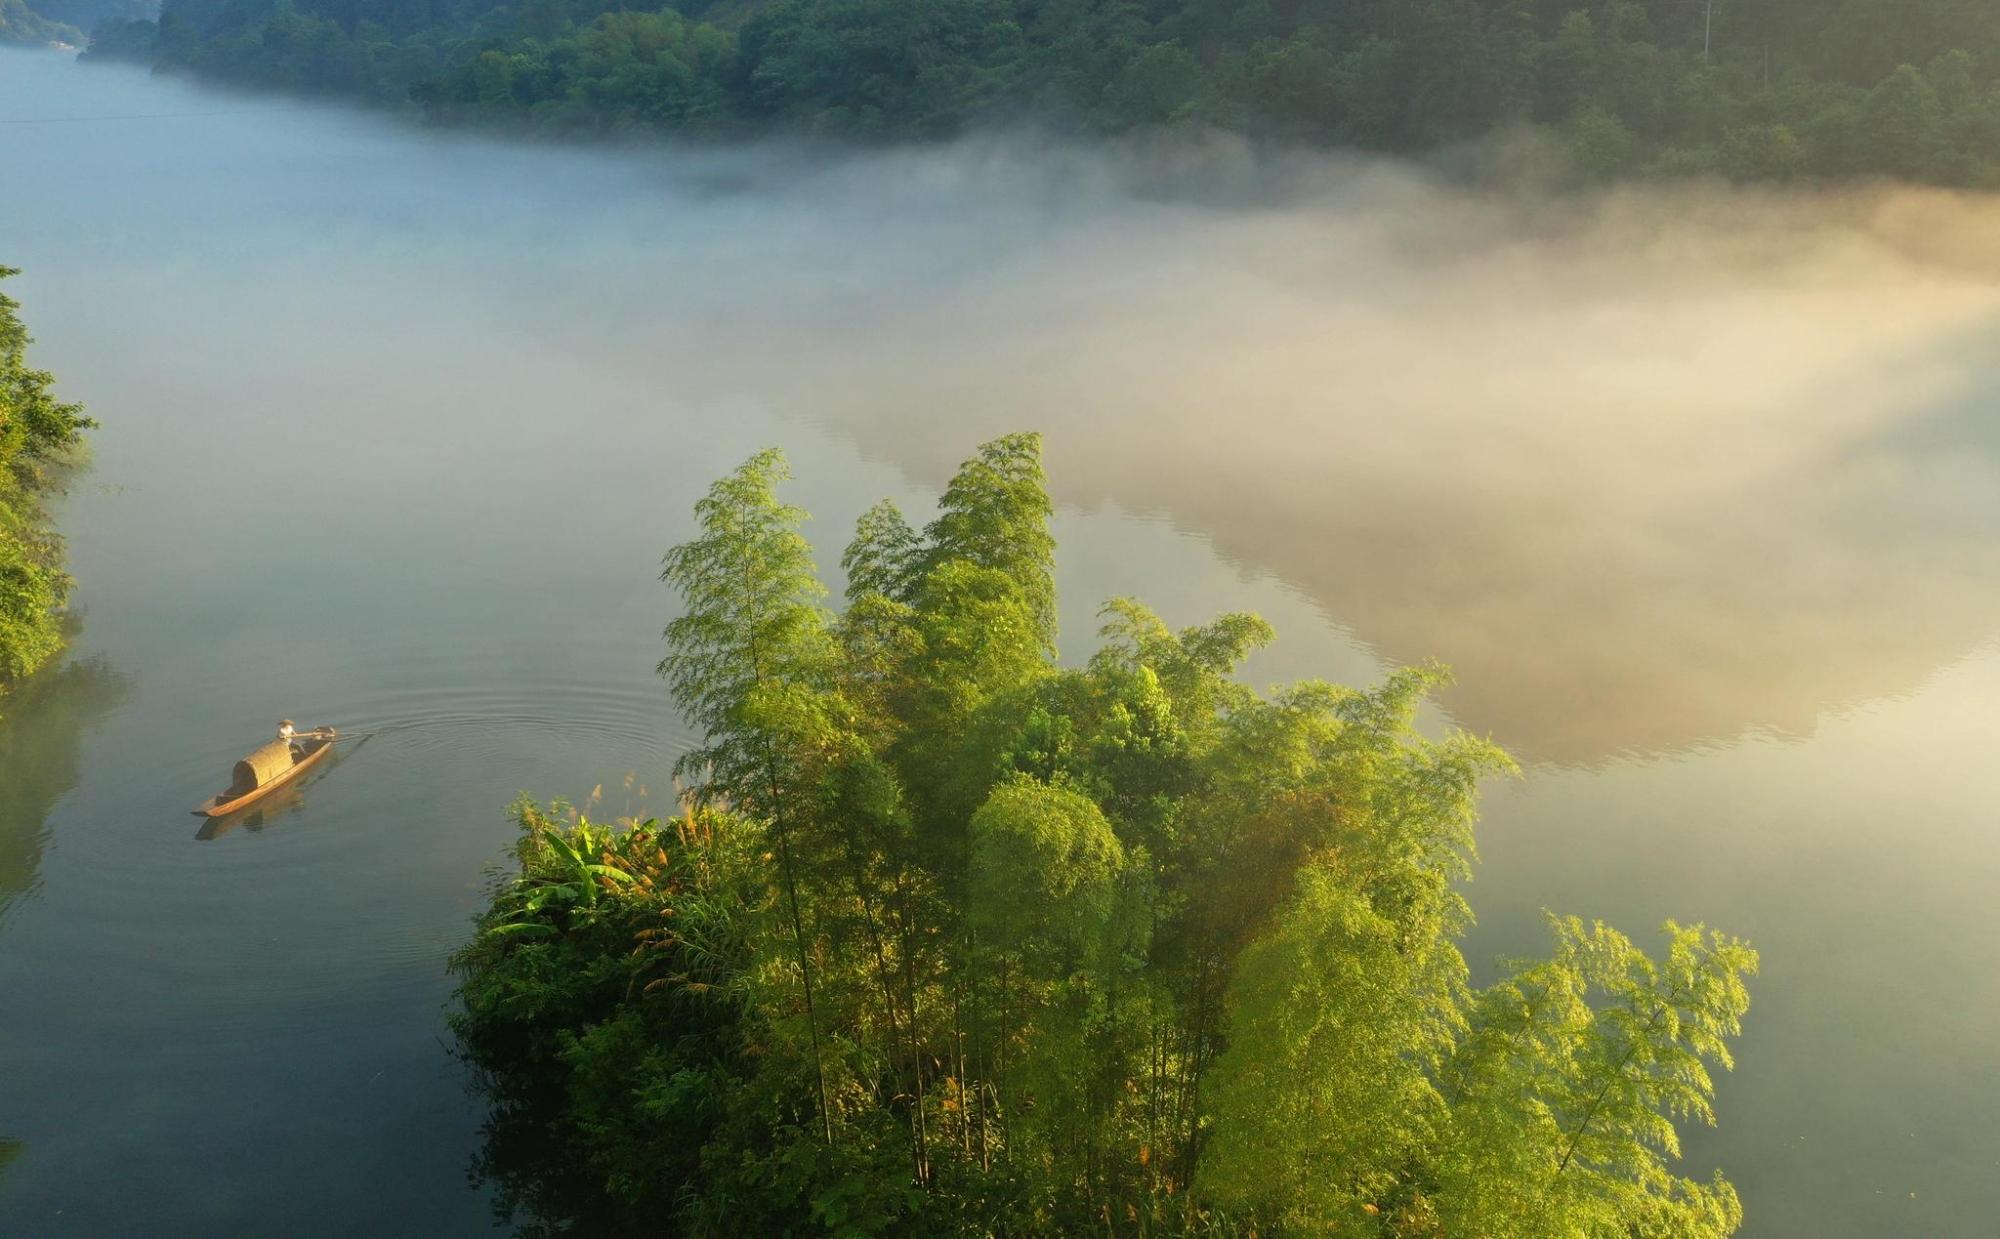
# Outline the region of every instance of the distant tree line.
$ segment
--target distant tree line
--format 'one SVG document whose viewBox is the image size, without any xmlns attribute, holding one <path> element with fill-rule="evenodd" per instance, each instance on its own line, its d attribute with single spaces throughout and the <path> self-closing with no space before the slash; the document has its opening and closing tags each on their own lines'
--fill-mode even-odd
<svg viewBox="0 0 2000 1239">
<path fill-rule="evenodd" d="M 1527 125 L 1559 136 L 1586 171 L 1605 176 L 1709 172 L 1750 180 L 1885 175 L 1964 185 L 1994 184 L 2000 170 L 2000 7 L 1989 0 L 745 0 L 691 0 L 652 11 L 587 0 L 168 0 L 160 20 L 104 27 L 93 53 L 137 57 L 238 83 L 408 104 L 439 120 L 503 124 L 566 134 L 634 131 L 723 136 L 785 128 L 849 138 L 933 137 L 983 122 L 1021 120 L 1087 133 L 1195 124 L 1289 140 L 1389 151 L 1421 151 Z"/>
<path fill-rule="evenodd" d="M 81 47 L 86 39 L 83 32 L 74 26 L 53 19 L 35 8 L 31 8 L 25 0 L 0 0 L 0 46 L 47 47 L 62 45 Z"/>
<path fill-rule="evenodd" d="M 78 48 L 85 47 L 90 32 L 107 22 L 122 24 L 145 19 L 158 7 L 149 0 L 0 0 L 0 45 L 43 47 L 60 45 Z"/>
<path fill-rule="evenodd" d="M 1601 924 L 1551 917 L 1553 952 L 1475 988 L 1461 954 L 1478 782 L 1512 768 L 1499 750 L 1464 733 L 1426 739 L 1414 718 L 1442 672 L 1404 669 L 1368 691 L 1310 681 L 1256 694 L 1233 671 L 1273 633 L 1247 613 L 1176 631 L 1131 600 L 1106 606 L 1099 653 L 1078 668 L 1056 664 L 1053 550 L 1037 437 L 1017 434 L 984 446 L 944 489 L 934 520 L 915 528 L 886 502 L 865 514 L 845 555 L 846 608 L 827 610 L 797 512 L 777 499 L 784 461 L 766 452 L 716 484 L 697 507 L 698 535 L 667 554 L 665 578 L 682 596 L 661 670 L 705 744 L 679 763 L 690 796 L 668 819 L 607 825 L 523 803 L 515 873 L 499 883 L 473 941 L 458 956 L 458 1037 L 494 1105 L 482 1162 L 505 1210 L 538 1234 L 1253 1234 L 1714 1239 L 1735 1231 L 1743 1211 L 1728 1182 L 1673 1174 L 1681 1121 L 1712 1122 L 1710 1069 L 1728 1063 L 1757 955 L 1729 936 L 1668 923 L 1658 958 Z"/>
<path fill-rule="evenodd" d="M 30 365 L 26 353 L 31 340 L 18 315 L 19 303 L 0 293 L 0 694 L 45 663 L 62 645 L 60 613 L 71 583 L 63 568 L 63 545 L 47 520 L 44 501 L 58 488 L 63 468 L 80 445 L 83 431 L 92 425 L 78 405 L 59 401 L 52 393 L 53 376 Z M 11 268 L 0 267 L 0 280 L 19 273 Z"/>
</svg>

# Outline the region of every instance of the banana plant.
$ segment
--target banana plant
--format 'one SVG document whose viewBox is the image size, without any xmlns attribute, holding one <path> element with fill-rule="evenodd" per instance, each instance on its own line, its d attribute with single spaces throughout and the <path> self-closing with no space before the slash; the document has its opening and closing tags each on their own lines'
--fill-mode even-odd
<svg viewBox="0 0 2000 1239">
<path fill-rule="evenodd" d="M 613 889 L 635 883 L 634 875 L 610 862 L 617 840 L 611 830 L 581 818 L 572 829 L 541 827 L 537 841 L 543 850 L 534 871 L 517 878 L 500 920 L 487 931 L 495 936 L 549 937 L 564 929 L 579 927 L 596 920 L 604 896 Z"/>
</svg>

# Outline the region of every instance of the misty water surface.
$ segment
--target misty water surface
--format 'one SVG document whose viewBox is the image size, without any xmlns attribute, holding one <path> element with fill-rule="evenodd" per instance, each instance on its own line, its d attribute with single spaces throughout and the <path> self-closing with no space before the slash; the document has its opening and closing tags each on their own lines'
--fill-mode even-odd
<svg viewBox="0 0 2000 1239">
<path fill-rule="evenodd" d="M 1988 913 L 2000 873 L 2000 500 L 1994 345 L 2000 334 L 2000 205 L 1931 194 L 1755 195 L 1712 189 L 1566 200 L 1454 188 L 1408 167 L 1208 145 L 1080 150 L 1013 136 L 845 158 L 799 149 L 579 153 L 440 137 L 364 115 L 196 91 L 132 71 L 0 53 L 0 252 L 48 366 L 106 425 L 64 511 L 85 619 L 70 663 L 11 702 L 0 730 L 0 1141 L 0 1233 L 45 1234 L 479 1234 L 491 1224 L 485 1191 L 466 1179 L 482 1118 L 444 1044 L 445 957 L 465 935 L 517 791 L 643 808 L 687 739 L 651 671 L 671 601 L 653 575 L 703 485 L 766 442 L 787 446 L 829 567 L 855 515 L 886 494 L 914 512 L 978 440 L 1009 428 L 1047 432 L 1069 657 L 1087 653 L 1097 601 L 1134 592 L 1179 624 L 1249 606 L 1281 630 L 1250 676 L 1373 680 L 1391 663 L 1438 656 L 1460 672 L 1449 719 L 1511 747 L 1527 777 L 1489 789 L 1472 959 L 1540 949 L 1540 908 L 1607 918 L 1643 940 L 1668 915 L 1748 936 L 1766 961 L 1715 1131 L 1689 1134 L 1688 1172 L 1724 1166 L 1745 1196 L 1749 1235 L 1989 1234 L 2000 1198 L 2000 940 Z M 187 811 L 280 716 L 387 730 L 262 813 L 201 839 Z"/>
</svg>

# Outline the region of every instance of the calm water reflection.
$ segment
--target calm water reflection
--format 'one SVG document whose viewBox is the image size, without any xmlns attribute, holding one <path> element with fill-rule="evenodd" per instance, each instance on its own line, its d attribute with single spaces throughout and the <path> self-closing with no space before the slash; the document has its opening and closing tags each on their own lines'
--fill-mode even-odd
<svg viewBox="0 0 2000 1239">
<path fill-rule="evenodd" d="M 25 896 L 31 896 L 40 885 L 40 866 L 48 838 L 48 814 L 58 800 L 76 788 L 82 777 L 79 752 L 85 732 L 127 697 L 128 683 L 99 660 L 67 661 L 49 669 L 8 696 L 4 721 L 0 723 L 0 947 L 3 951 L 9 911 Z M 0 1131 L 0 1188 L 4 1188 L 9 1166 L 23 1153 L 25 1143 Z"/>
<path fill-rule="evenodd" d="M 38 888 L 51 808 L 82 781 L 80 751 L 86 732 L 129 697 L 130 683 L 100 659 L 65 660 L 23 685 L 5 699 L 4 726 L 0 726 L 0 933 L 15 902 Z"/>
<path fill-rule="evenodd" d="M 1454 716 L 1529 758 L 1528 778 L 1491 791 L 1474 956 L 1537 949 L 1539 908 L 1603 916 L 1639 935 L 1670 914 L 1752 937 L 1767 961 L 1717 1130 L 1689 1141 L 1689 1170 L 1724 1164 L 1745 1193 L 1752 1235 L 1983 1234 L 2000 1211 L 2000 946 L 1987 910 L 1999 869 L 1999 493 L 1992 415 L 2000 218 L 1991 202 L 1902 194 L 1819 200 L 1690 194 L 1536 208 L 1463 196 L 1392 168 L 1208 152 L 1179 168 L 1138 152 L 1033 152 L 1002 142 L 835 161 L 769 149 L 628 159 L 440 139 L 334 111 L 202 95 L 141 74 L 0 54 L 0 119 L 131 116 L 0 129 L 0 245 L 50 365 L 107 425 L 64 518 L 91 621 L 73 660 L 0 729 L 0 1130 L 20 1146 L 0 1185 L 0 1234 L 478 1234 L 491 1226 L 485 1190 L 465 1184 L 482 1120 L 443 1046 L 443 969 L 508 838 L 504 801 L 656 782 L 686 741 L 650 673 L 668 603 L 653 576 L 701 486 L 765 442 L 787 445 L 827 549 L 877 496 L 915 507 L 980 436 L 1026 424 L 1050 433 L 1069 654 L 1084 653 L 1097 599 L 1135 592 L 1182 624 L 1237 606 L 1263 610 L 1285 637 L 1251 675 L 1370 680 L 1389 662 L 1439 655 L 1461 671 Z M 273 803 L 209 830 L 185 814 L 282 715 L 383 732 Z"/>
</svg>

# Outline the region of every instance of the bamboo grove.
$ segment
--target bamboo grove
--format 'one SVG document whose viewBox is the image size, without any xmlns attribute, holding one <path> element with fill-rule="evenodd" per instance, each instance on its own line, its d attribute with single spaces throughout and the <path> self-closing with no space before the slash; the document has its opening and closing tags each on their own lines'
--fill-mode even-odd
<svg viewBox="0 0 2000 1239">
<path fill-rule="evenodd" d="M 1273 633 L 1259 617 L 1236 613 L 1177 633 L 1129 599 L 1104 607 L 1101 646 L 1084 666 L 1058 664 L 1051 519 L 1037 436 L 1018 434 L 981 446 L 919 529 L 886 502 L 865 514 L 844 556 L 845 608 L 828 609 L 798 512 L 776 497 L 786 463 L 767 451 L 719 482 L 697 506 L 699 535 L 666 555 L 664 578 L 682 598 L 659 670 L 706 743 L 680 763 L 687 805 L 669 820 L 612 824 L 523 803 L 517 863 L 459 957 L 458 1036 L 495 1105 L 481 1162 L 502 1203 L 548 1233 L 1224 1233 L 1434 1236 L 1708 1236 L 1732 1233 L 1743 1213 L 1728 1182 L 1676 1176 L 1679 1123 L 1713 1121 L 1711 1068 L 1728 1064 L 1757 956 L 1739 940 L 1668 923 L 1657 959 L 1606 926 L 1551 916 L 1552 952 L 1475 989 L 1461 951 L 1479 782 L 1512 769 L 1503 752 L 1465 733 L 1426 739 L 1414 721 L 1444 672 L 1408 668 L 1367 691 L 1308 681 L 1257 694 L 1233 674 Z"/>
</svg>

